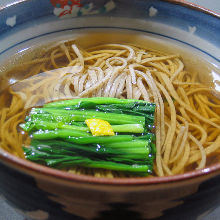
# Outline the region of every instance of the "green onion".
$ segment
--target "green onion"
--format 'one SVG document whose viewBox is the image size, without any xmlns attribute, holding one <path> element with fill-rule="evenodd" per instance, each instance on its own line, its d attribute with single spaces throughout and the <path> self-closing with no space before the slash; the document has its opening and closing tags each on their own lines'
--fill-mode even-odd
<svg viewBox="0 0 220 220">
<path fill-rule="evenodd" d="M 118 171 L 139 176 L 146 176 L 152 172 L 154 159 L 156 154 L 155 135 L 151 132 L 154 125 L 154 120 L 155 104 L 140 100 L 96 97 L 90 98 L 67 100 L 45 104 L 42 108 L 33 108 L 25 119 L 25 123 L 20 124 L 20 127 L 29 134 L 32 139 L 30 147 L 23 147 L 27 159 L 41 164 L 59 169 L 69 169 L 80 166 L 80 167 L 106 169 L 114 171 Z M 88 119 L 101 119 L 109 122 L 116 135 L 110 136 L 93 136 L 85 122 Z"/>
</svg>

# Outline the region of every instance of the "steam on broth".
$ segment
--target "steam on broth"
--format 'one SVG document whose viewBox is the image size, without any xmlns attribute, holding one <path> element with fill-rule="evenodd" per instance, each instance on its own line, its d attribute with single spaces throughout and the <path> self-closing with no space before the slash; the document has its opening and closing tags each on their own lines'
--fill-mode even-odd
<svg viewBox="0 0 220 220">
<path fill-rule="evenodd" d="M 152 176 L 162 176 L 180 174 L 191 170 L 203 168 L 215 161 L 219 161 L 220 135 L 220 105 L 219 92 L 214 89 L 212 83 L 204 83 L 200 72 L 195 67 L 190 69 L 185 67 L 185 62 L 179 54 L 156 50 L 140 44 L 127 41 L 123 43 L 115 40 L 111 43 L 101 42 L 97 45 L 97 40 L 80 46 L 80 40 L 59 41 L 43 48 L 34 50 L 25 56 L 32 58 L 23 60 L 1 76 L 1 88 L 13 81 L 14 76 L 16 82 L 6 87 L 0 94 L 0 140 L 1 148 L 21 158 L 25 158 L 22 146 L 30 146 L 31 140 L 28 134 L 21 129 L 19 125 L 24 122 L 25 118 L 33 107 L 41 107 L 46 103 L 62 100 L 93 97 L 114 97 L 120 99 L 128 99 L 143 100 L 156 104 L 154 131 L 156 138 L 156 157 Z M 98 176 L 114 177 L 121 176 L 130 176 L 120 172 L 102 169 L 85 168 L 78 166 L 67 170 L 68 172 L 88 174 Z"/>
</svg>

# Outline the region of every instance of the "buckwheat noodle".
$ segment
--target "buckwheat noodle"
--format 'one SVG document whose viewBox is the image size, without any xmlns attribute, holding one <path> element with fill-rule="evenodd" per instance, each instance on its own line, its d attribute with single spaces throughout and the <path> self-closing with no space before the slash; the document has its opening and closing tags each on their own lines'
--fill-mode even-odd
<svg viewBox="0 0 220 220">
<path fill-rule="evenodd" d="M 9 152 L 24 159 L 24 154 L 22 150 L 22 145 L 28 145 L 30 141 L 29 137 L 20 130 L 18 126 L 24 119 L 30 108 L 34 106 L 40 106 L 47 102 L 63 99 L 100 96 L 109 97 L 142 99 L 156 103 L 156 118 L 155 127 L 157 152 L 154 169 L 154 175 L 161 176 L 180 174 L 190 170 L 201 169 L 209 165 L 213 157 L 218 157 L 220 150 L 220 100 L 215 96 L 216 91 L 200 82 L 196 73 L 186 71 L 180 56 L 176 54 L 172 55 L 145 49 L 133 45 L 111 44 L 105 44 L 86 49 L 80 48 L 70 41 L 54 45 L 47 49 L 41 58 L 37 58 L 17 66 L 5 75 L 6 79 L 13 71 L 25 73 L 25 79 L 18 81 L 0 94 L 0 147 Z M 104 170 L 78 168 L 67 171 L 79 174 L 83 173 L 100 177 L 117 177 L 123 174 Z"/>
</svg>

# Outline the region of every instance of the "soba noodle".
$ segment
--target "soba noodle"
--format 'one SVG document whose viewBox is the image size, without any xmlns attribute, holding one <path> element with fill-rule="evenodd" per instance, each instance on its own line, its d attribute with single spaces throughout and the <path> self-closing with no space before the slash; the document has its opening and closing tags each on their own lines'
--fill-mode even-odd
<svg viewBox="0 0 220 220">
<path fill-rule="evenodd" d="M 218 93 L 200 82 L 196 73 L 186 71 L 179 55 L 171 55 L 138 47 L 133 45 L 111 44 L 100 45 L 86 50 L 78 47 L 72 41 L 56 44 L 45 52 L 42 58 L 35 59 L 17 66 L 15 70 L 24 74 L 26 72 L 25 79 L 18 81 L 7 89 L 0 96 L 1 107 L 0 112 L 0 146 L 5 150 L 24 159 L 24 154 L 22 150 L 22 145 L 28 145 L 30 141 L 29 137 L 19 130 L 18 126 L 24 119 L 29 109 L 34 106 L 40 106 L 47 102 L 62 99 L 69 99 L 83 97 L 115 97 L 123 99 L 142 99 L 156 103 L 156 119 L 155 126 L 157 154 L 154 169 L 154 175 L 161 176 L 180 174 L 193 169 L 202 169 L 210 163 L 212 156 L 220 152 L 220 100 L 213 94 Z M 110 177 L 121 175 L 111 171 L 76 168 L 68 172 L 85 173 L 92 175 Z"/>
</svg>

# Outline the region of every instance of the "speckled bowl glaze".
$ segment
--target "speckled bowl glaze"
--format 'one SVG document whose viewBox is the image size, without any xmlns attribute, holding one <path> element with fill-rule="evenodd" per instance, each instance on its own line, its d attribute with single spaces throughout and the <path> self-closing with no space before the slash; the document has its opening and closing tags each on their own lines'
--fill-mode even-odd
<svg viewBox="0 0 220 220">
<path fill-rule="evenodd" d="M 0 149 L 0 191 L 10 204 L 29 219 L 43 220 L 78 219 L 132 219 L 181 219 L 194 220 L 212 210 L 220 204 L 220 163 L 205 169 L 170 177 L 109 179 L 66 173 L 38 165 L 15 157 Z M 130 31 L 143 34 L 161 40 L 165 40 L 190 49 L 215 65 L 219 65 L 220 59 L 220 15 L 184 1 L 135 0 L 24 0 L 9 1 L 8 5 L 0 6 L 0 61 L 3 61 L 12 54 L 37 42 L 60 37 L 77 32 L 92 30 L 107 30 Z"/>
</svg>

